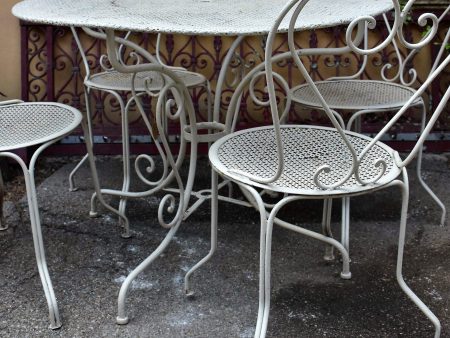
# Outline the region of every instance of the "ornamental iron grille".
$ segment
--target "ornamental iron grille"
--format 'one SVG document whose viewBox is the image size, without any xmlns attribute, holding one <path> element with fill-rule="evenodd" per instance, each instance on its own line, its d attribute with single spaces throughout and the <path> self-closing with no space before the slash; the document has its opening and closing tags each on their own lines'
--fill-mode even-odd
<svg viewBox="0 0 450 338">
<path fill-rule="evenodd" d="M 22 66 L 22 99 L 26 101 L 55 101 L 71 105 L 84 111 L 83 79 L 85 72 L 78 48 L 68 27 L 43 26 L 21 22 Z M 202 73 L 210 80 L 213 92 L 223 60 L 234 38 L 217 36 L 213 37 L 166 35 L 161 39 L 160 56 L 167 65 L 184 67 L 191 71 Z M 114 144 L 120 141 L 120 107 L 112 95 L 102 91 L 92 91 L 92 98 L 95 142 L 108 144 L 103 153 L 116 153 L 120 151 Z M 258 37 L 247 37 L 242 41 L 231 64 L 221 101 L 221 112 L 223 118 L 234 88 L 245 72 L 263 60 L 265 40 Z M 351 53 L 346 55 L 309 56 L 305 61 L 313 80 L 323 80 L 333 76 L 353 75 L 363 64 L 362 57 Z M 300 32 L 295 35 L 298 48 L 339 47 L 345 45 L 345 27 L 335 27 L 327 29 Z M 398 57 L 394 48 L 390 47 L 377 54 L 369 56 L 367 65 L 360 78 L 380 80 L 383 67 L 388 63 L 392 66 L 385 74 L 392 78 L 398 70 Z M 270 112 L 268 107 L 256 107 L 248 91 L 243 94 L 238 129 L 270 123 Z M 420 116 L 412 110 L 390 133 L 391 140 L 404 141 L 396 143 L 396 149 L 407 149 L 409 141 L 415 140 L 419 131 Z M 431 151 L 450 151 L 450 107 L 436 123 L 428 145 Z M 107 52 L 104 41 L 95 40 L 78 30 L 93 75 L 101 70 L 100 57 Z M 406 71 L 413 68 L 418 71 L 417 81 L 419 86 L 428 73 L 439 45 L 423 50 L 406 65 Z M 322 124 L 327 120 L 321 112 L 303 108 L 292 103 L 289 114 L 289 123 Z M 146 143 L 149 139 L 137 111 L 130 115 L 131 144 Z M 304 82 L 297 74 L 292 61 L 284 61 L 276 65 L 276 71 L 283 76 L 291 87 Z M 430 107 L 435 107 L 449 83 L 450 76 L 448 71 L 441 75 L 441 83 L 430 88 L 427 97 Z M 200 120 L 206 120 L 206 90 L 198 88 L 191 91 L 193 102 Z M 388 118 L 388 113 L 369 116 L 363 120 L 362 130 L 369 134 L 380 128 Z M 135 33 L 132 39 L 151 52 L 155 54 L 157 36 L 153 34 Z M 388 31 L 381 17 L 376 28 L 369 33 L 369 45 L 376 45 L 388 36 Z M 423 33 L 424 29 L 412 23 L 407 25 L 406 38 L 412 41 Z M 262 82 L 255 87 L 255 95 L 266 102 L 267 95 Z M 279 35 L 275 53 L 285 52 L 286 35 Z M 172 142 L 176 142 L 179 131 L 175 124 L 169 127 Z M 69 137 L 64 143 L 81 145 L 82 141 L 79 137 Z M 149 97 L 144 103 L 147 111 L 151 114 L 152 103 Z M 441 31 L 445 32 L 450 22 L 450 18 L 446 17 Z M 281 85 L 278 92 L 280 101 L 284 99 Z M 125 58 L 132 62 L 132 57 L 125 51 Z M 403 58 L 407 55 L 400 49 Z M 414 16 L 422 14 L 417 11 Z"/>
</svg>

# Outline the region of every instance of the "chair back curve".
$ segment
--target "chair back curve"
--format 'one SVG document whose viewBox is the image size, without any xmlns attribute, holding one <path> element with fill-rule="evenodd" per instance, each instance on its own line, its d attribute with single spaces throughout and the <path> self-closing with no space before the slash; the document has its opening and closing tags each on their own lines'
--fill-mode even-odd
<svg viewBox="0 0 450 338">
<path fill-rule="evenodd" d="M 271 113 L 277 158 L 277 163 L 270 164 L 277 166 L 272 177 L 268 178 L 256 177 L 244 172 L 238 172 L 256 183 L 268 184 L 277 180 L 283 172 L 285 163 L 284 156 L 295 156 L 295 154 L 285 154 L 281 132 L 280 116 L 284 113 L 280 110 L 280 100 L 277 100 L 277 91 L 285 90 L 287 95 L 289 89 L 282 77 L 273 70 L 273 64 L 285 59 L 291 60 L 316 96 L 346 151 L 350 156 L 352 164 L 342 177 L 337 177 L 332 183 L 323 181 L 324 174 L 333 170 L 331 164 L 323 163 L 318 166 L 314 174 L 314 183 L 321 189 L 336 189 L 342 186 L 351 179 L 355 179 L 357 184 L 364 185 L 375 183 L 384 175 L 388 166 L 385 159 L 381 158 L 373 161 L 373 165 L 377 168 L 378 174 L 369 179 L 360 177 L 359 169 L 369 152 L 422 94 L 450 62 L 450 56 L 443 58 L 443 51 L 435 63 L 429 76 L 406 104 L 396 113 L 390 119 L 383 129 L 372 138 L 363 149 L 356 150 L 350 139 L 350 135 L 344 128 L 336 112 L 331 109 L 324 99 L 308 72 L 301 58 L 303 50 L 297 47 L 294 40 L 294 29 L 296 21 L 304 7 L 308 5 L 309 0 L 291 0 L 284 8 L 275 22 L 266 40 L 265 57 L 264 64 L 256 67 L 249 73 L 239 85 L 231 99 L 227 114 L 226 126 L 232 126 L 238 112 L 244 86 L 250 86 L 250 95 L 255 103 L 265 107 Z M 394 11 L 394 21 L 387 37 L 376 46 L 371 48 L 359 47 L 363 37 L 365 28 L 374 29 L 377 22 L 373 17 L 368 16 L 357 18 L 348 24 L 345 38 L 346 46 L 339 49 L 332 49 L 330 53 L 352 51 L 361 55 L 367 55 L 379 52 L 392 42 L 395 38 L 410 51 L 417 50 L 432 42 L 436 35 L 441 19 L 430 13 L 422 14 L 419 18 L 419 25 L 430 25 L 428 32 L 416 43 L 407 42 L 403 35 L 403 27 L 415 0 L 411 0 L 401 9 L 398 0 L 392 0 Z M 417 154 L 422 145 L 448 100 L 450 95 L 450 90 L 447 89 L 411 152 L 402 160 L 397 152 L 393 155 L 395 164 L 399 169 L 406 166 Z M 282 22 L 288 24 L 287 40 L 289 51 L 281 54 L 273 55 L 275 38 Z M 257 80 L 265 77 L 266 86 L 266 102 L 252 94 L 252 87 Z M 317 53 L 325 53 L 324 49 L 317 48 Z M 289 97 L 285 105 L 289 105 Z"/>
<path fill-rule="evenodd" d="M 130 31 L 124 33 L 123 37 L 117 39 L 118 46 L 116 51 L 117 57 L 121 64 L 126 65 L 127 63 L 138 64 L 144 62 L 160 64 L 165 65 L 165 64 L 160 53 L 161 49 L 161 43 L 162 37 L 160 32 L 157 36 L 155 53 L 154 55 L 147 51 L 144 55 L 133 50 L 128 53 L 126 58 L 126 48 L 131 46 L 125 42 L 131 41 L 132 32 Z M 72 26 L 70 28 L 75 42 L 79 51 L 85 71 L 85 75 L 84 79 L 86 80 L 90 79 L 92 65 L 90 65 L 88 56 L 76 28 Z M 81 29 L 88 35 L 97 39 L 104 41 L 106 40 L 106 34 L 101 30 L 95 30 L 83 27 Z M 111 71 L 115 70 L 111 66 L 106 53 L 100 55 L 99 62 L 102 71 Z M 174 70 L 186 70 L 185 68 L 179 67 L 167 66 Z"/>
</svg>

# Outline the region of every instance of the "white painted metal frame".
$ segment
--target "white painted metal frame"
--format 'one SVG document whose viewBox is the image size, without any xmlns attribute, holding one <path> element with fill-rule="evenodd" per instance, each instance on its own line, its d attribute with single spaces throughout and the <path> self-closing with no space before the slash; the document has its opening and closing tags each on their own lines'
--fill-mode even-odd
<svg viewBox="0 0 450 338">
<path fill-rule="evenodd" d="M 359 79 L 367 64 L 367 55 L 363 55 L 363 63 L 357 72 L 351 76 L 333 77 L 323 81 L 317 81 L 316 84 L 332 110 L 339 112 L 343 110 L 352 111 L 352 115 L 345 125 L 345 129 L 360 132 L 361 118 L 366 115 L 379 113 L 392 112 L 400 109 L 415 92 L 412 86 L 416 84 L 417 72 L 414 68 L 407 70 L 405 69 L 415 55 L 417 55 L 424 45 L 414 45 L 407 43 L 402 35 L 399 41 L 410 49 L 404 59 L 394 38 L 391 42 L 398 60 L 398 69 L 392 77 L 386 72 L 394 66 L 388 63 L 381 68 L 381 77 L 383 81 L 365 80 Z M 291 88 L 292 101 L 305 107 L 316 109 L 322 109 L 321 103 L 314 97 L 308 97 L 311 93 L 307 84 Z M 426 183 L 421 173 L 423 153 L 422 148 L 417 157 L 416 172 L 419 182 L 424 189 L 436 203 L 442 211 L 440 222 L 440 226 L 444 226 L 447 214 L 445 205 Z M 346 197 L 342 201 L 341 232 L 341 242 L 349 252 L 350 202 L 350 198 Z M 427 108 L 424 99 L 421 95 L 411 106 L 421 109 L 421 133 L 425 127 Z M 450 37 L 449 31 L 445 36 L 440 49 L 429 72 L 434 71 L 441 60 L 445 47 Z M 384 90 L 382 102 L 372 102 L 370 98 L 378 90 Z M 383 18 L 388 32 L 392 32 L 387 16 L 383 13 Z M 450 10 L 450 5 L 437 19 L 440 23 Z M 364 41 L 364 48 L 368 49 L 368 31 L 366 26 Z M 426 15 L 420 19 L 420 23 L 426 23 Z M 331 86 L 341 86 L 338 90 L 331 90 Z M 351 94 L 358 89 L 358 95 Z M 332 210 L 325 204 L 324 209 Z M 333 248 L 326 248 L 328 253 Z M 408 72 L 409 79 L 405 78 Z M 331 228 L 328 223 L 327 228 Z M 329 256 L 326 252 L 325 257 Z"/>
<path fill-rule="evenodd" d="M 75 109 L 65 105 L 53 103 L 24 103 L 18 100 L 0 102 L 0 118 L 3 122 L 0 126 L 0 157 L 11 159 L 18 163 L 23 171 L 25 182 L 31 227 L 38 270 L 43 287 L 49 310 L 50 329 L 57 329 L 61 327 L 61 322 L 57 302 L 48 270 L 45 254 L 38 204 L 38 197 L 35 184 L 34 173 L 36 162 L 40 154 L 47 148 L 72 132 L 80 123 L 82 119 L 81 113 Z M 13 150 L 32 145 L 40 145 L 32 156 L 28 167 L 24 162 Z M 31 123 L 41 119 L 46 122 L 42 127 L 36 132 L 36 123 Z M 18 124 L 21 130 L 17 132 L 13 127 Z M 59 116 L 64 116 L 64 119 L 59 119 Z"/>
<path fill-rule="evenodd" d="M 119 104 L 121 109 L 122 143 L 123 147 L 123 175 L 122 192 L 126 193 L 129 192 L 131 177 L 129 136 L 128 119 L 129 108 L 134 99 L 130 99 L 126 104 L 119 91 L 131 92 L 131 75 L 118 73 L 116 69 L 110 67 L 107 63 L 107 55 L 102 55 L 100 62 L 103 72 L 91 75 L 89 65 L 82 44 L 74 27 L 70 28 L 79 49 L 86 72 L 84 81 L 87 115 L 89 116 L 88 125 L 91 136 L 92 134 L 92 125 L 90 109 L 90 90 L 97 90 L 103 91 L 113 95 Z M 208 80 L 203 75 L 191 72 L 179 67 L 168 67 L 180 76 L 187 88 L 204 87 L 207 94 L 207 110 L 209 122 L 212 118 L 211 105 L 212 99 L 210 85 Z M 159 53 L 160 46 L 161 34 L 157 35 L 157 44 L 156 55 L 154 56 L 147 52 L 145 55 L 139 54 L 134 51 L 130 51 L 130 57 L 134 58 L 136 64 L 140 64 L 144 60 L 151 63 L 163 64 Z M 155 93 L 159 90 L 163 83 L 158 83 L 158 78 L 151 78 L 156 75 L 148 72 L 147 73 L 135 75 L 145 79 Z M 88 154 L 87 153 L 69 175 L 70 190 L 75 192 L 74 176 L 84 162 L 87 160 Z M 127 198 L 122 196 L 120 200 L 118 211 L 122 220 L 125 220 L 126 206 Z M 139 177 L 145 183 L 150 183 L 139 170 L 139 162 L 144 159 L 148 160 L 147 155 L 142 155 L 137 158 L 135 165 L 136 170 Z M 86 33 L 98 39 L 105 39 L 106 37 L 103 31 L 96 31 L 86 28 L 82 28 Z M 98 217 L 97 208 L 95 204 L 96 198 L 101 191 L 96 191 L 93 196 L 91 206 L 90 217 Z M 127 46 L 121 42 L 116 53 L 121 64 L 126 64 L 122 57 Z M 144 81 L 142 78 L 136 87 L 137 92 L 141 94 L 145 94 L 145 86 Z M 123 222 L 124 230 L 122 236 L 126 238 L 130 236 L 128 219 Z M 127 32 L 122 41 L 128 41 L 132 32 Z M 117 78 L 124 78 L 118 82 Z M 104 199 L 100 200 L 103 205 Z"/>
<path fill-rule="evenodd" d="M 303 199 L 324 199 L 326 204 L 324 212 L 324 227 L 327 233 L 326 226 L 331 199 L 368 193 L 391 186 L 398 186 L 402 193 L 402 205 L 396 275 L 400 287 L 431 321 L 435 328 L 435 337 L 439 337 L 441 328 L 439 320 L 405 283 L 402 274 L 403 255 L 409 194 L 409 186 L 406 167 L 420 152 L 426 138 L 450 97 L 450 89 L 447 90 L 437 108 L 426 125 L 415 146 L 405 159 L 401 159 L 398 153 L 381 143 L 380 139 L 416 101 L 435 78 L 450 62 L 450 56 L 446 57 L 411 98 L 397 112 L 380 132 L 372 138 L 346 131 L 337 113 L 330 108 L 308 73 L 300 58 L 302 51 L 296 49 L 293 37 L 294 26 L 299 14 L 310 0 L 293 0 L 288 3 L 273 26 L 266 43 L 265 63 L 246 76 L 232 97 L 229 109 L 230 115 L 234 115 L 244 86 L 252 86 L 256 77 L 265 76 L 269 98 L 268 103 L 256 99 L 257 104 L 270 105 L 274 127 L 253 128 L 231 134 L 215 142 L 209 152 L 211 164 L 218 173 L 237 183 L 260 213 L 261 227 L 259 308 L 255 337 L 266 337 L 270 306 L 270 273 L 273 223 L 332 245 L 340 251 L 343 261 L 342 278 L 350 278 L 348 250 L 342 244 L 330 237 L 281 220 L 277 216 L 279 209 L 292 202 Z M 293 59 L 297 67 L 317 97 L 334 128 L 315 127 L 317 139 L 303 139 L 303 142 L 310 145 L 299 152 L 293 152 L 295 149 L 285 136 L 287 130 L 309 131 L 312 127 L 288 125 L 280 127 L 280 116 L 275 93 L 274 80 L 279 78 L 272 70 L 272 64 L 282 57 Z M 368 24 L 371 29 L 376 23 L 375 19 L 369 16 L 356 19 L 349 25 L 346 36 L 347 49 L 366 55 L 380 50 L 390 43 L 397 33 L 402 34 L 401 28 L 414 0 L 410 0 L 402 12 L 397 0 L 393 0 L 395 11 L 395 18 L 393 28 L 387 39 L 378 46 L 371 49 L 360 49 L 351 37 L 354 27 Z M 217 173 L 212 178 L 211 252 L 189 271 L 188 275 L 208 260 L 212 255 L 217 246 Z M 289 52 L 282 56 L 272 56 L 273 42 L 279 26 L 285 17 L 289 18 L 289 28 L 288 36 Z M 324 135 L 334 129 L 337 138 L 341 140 L 340 144 L 335 144 L 335 151 L 324 152 L 323 160 L 315 153 L 320 147 L 320 134 Z M 240 156 L 246 149 L 248 154 L 260 147 L 258 135 L 263 134 L 267 138 L 268 130 L 272 130 L 272 150 L 266 146 L 264 154 L 270 154 L 263 158 Z M 433 24 L 429 34 L 416 44 L 405 44 L 409 49 L 428 44 L 437 32 L 438 18 L 432 14 L 424 14 L 418 23 L 425 24 L 428 20 Z M 266 205 L 259 194 L 259 189 L 270 190 L 284 194 L 275 205 Z M 350 164 L 346 166 L 329 163 L 326 161 L 340 156 L 342 152 L 350 154 Z M 312 166 L 309 173 L 302 172 L 302 162 L 317 158 L 319 162 Z M 387 157 L 369 157 L 378 146 L 386 150 Z M 356 147 L 354 136 L 366 142 L 362 147 Z M 295 171 L 299 172 L 299 176 L 295 176 Z"/>
</svg>

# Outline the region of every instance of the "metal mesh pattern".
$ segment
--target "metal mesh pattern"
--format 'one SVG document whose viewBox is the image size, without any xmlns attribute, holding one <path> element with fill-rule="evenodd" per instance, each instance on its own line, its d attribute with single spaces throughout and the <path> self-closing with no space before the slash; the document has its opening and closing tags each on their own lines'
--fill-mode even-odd
<svg viewBox="0 0 450 338">
<path fill-rule="evenodd" d="M 122 73 L 115 71 L 109 71 L 107 72 L 102 72 L 94 75 L 84 83 L 88 86 L 103 89 L 131 91 L 132 78 L 133 74 L 127 73 Z M 163 80 L 160 73 L 151 71 L 147 72 L 143 72 L 137 73 L 134 81 L 136 90 L 140 92 L 145 91 L 145 81 L 147 81 L 148 89 L 151 90 L 158 90 L 162 88 L 163 84 Z M 198 86 L 205 82 L 206 80 L 204 76 L 200 74 L 186 71 L 175 70 L 174 72 L 187 87 L 193 87 Z"/>
<path fill-rule="evenodd" d="M 267 34 L 282 8 L 286 5 L 286 0 L 258 0 L 256 4 L 252 1 L 231 0 L 79 0 L 27 0 L 19 3 L 13 7 L 13 14 L 26 21 L 43 23 L 55 25 L 66 25 L 108 28 L 123 30 L 203 35 L 248 35 Z M 367 1 L 355 0 L 326 1 L 320 0 L 311 0 L 302 11 L 296 24 L 296 29 L 307 29 L 332 26 L 347 23 L 356 18 L 365 15 L 377 15 L 392 8 L 392 0 Z M 281 31 L 287 31 L 288 23 L 285 19 L 281 26 Z"/>
<path fill-rule="evenodd" d="M 40 144 L 63 135 L 72 130 L 81 122 L 81 114 L 76 114 L 73 109 L 67 109 L 60 105 L 44 104 L 32 104 L 17 104 L 5 106 L 0 106 L 0 151 L 10 150 L 36 144 Z"/>
<path fill-rule="evenodd" d="M 382 81 L 362 80 L 337 80 L 335 81 L 322 81 L 316 82 L 317 88 L 331 109 L 345 109 L 360 110 L 370 108 L 392 108 L 401 106 L 416 92 L 410 88 L 396 84 Z M 301 104 L 313 107 L 322 107 L 316 96 L 307 84 L 293 89 L 293 100 Z"/>
<path fill-rule="evenodd" d="M 302 194 L 315 194 L 319 191 L 325 192 L 315 185 L 313 177 L 319 167 L 325 164 L 331 166 L 331 171 L 320 175 L 322 183 L 329 185 L 334 183 L 345 177 L 352 165 L 351 155 L 337 131 L 330 128 L 316 128 L 301 126 L 291 126 L 282 128 L 282 134 L 285 156 L 285 168 L 281 177 L 269 186 L 277 191 L 290 192 L 298 192 Z M 277 165 L 277 154 L 273 128 L 254 128 L 218 141 L 216 145 L 217 157 L 214 161 L 214 155 L 210 154 L 212 163 L 221 173 L 232 172 L 238 170 L 255 175 L 259 177 L 268 178 L 274 176 Z M 383 178 L 396 177 L 399 172 L 392 159 L 392 150 L 384 145 L 377 144 L 369 152 L 360 165 L 360 177 L 364 180 L 369 180 L 378 176 L 380 168 L 373 166 L 374 161 L 381 158 L 387 162 L 387 170 L 379 182 L 383 182 Z M 354 134 L 347 136 L 358 154 L 365 147 L 370 141 L 366 138 L 359 137 Z M 352 177 L 339 189 L 351 191 L 366 190 Z"/>
</svg>

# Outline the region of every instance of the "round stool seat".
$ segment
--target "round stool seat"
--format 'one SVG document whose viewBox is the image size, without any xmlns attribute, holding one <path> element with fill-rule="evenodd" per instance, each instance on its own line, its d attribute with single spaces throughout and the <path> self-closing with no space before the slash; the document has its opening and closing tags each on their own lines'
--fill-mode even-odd
<svg viewBox="0 0 450 338">
<path fill-rule="evenodd" d="M 56 138 L 61 137 L 70 132 L 78 126 L 82 119 L 81 113 L 77 110 L 66 105 L 54 103 L 20 103 L 8 105 L 0 105 L 0 151 L 7 151 L 44 143 Z"/>
</svg>

